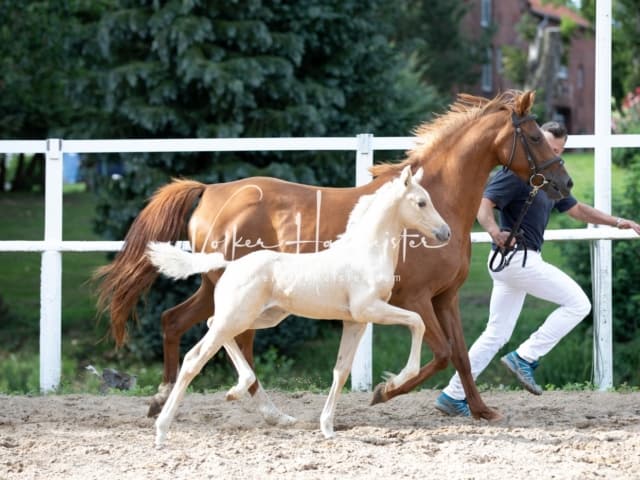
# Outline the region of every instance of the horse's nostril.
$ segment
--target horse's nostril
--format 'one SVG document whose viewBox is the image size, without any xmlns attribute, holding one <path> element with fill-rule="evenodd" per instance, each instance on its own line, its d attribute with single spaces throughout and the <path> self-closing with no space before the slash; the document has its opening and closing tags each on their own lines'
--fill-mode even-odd
<svg viewBox="0 0 640 480">
<path fill-rule="evenodd" d="M 571 189 L 572 189 L 573 185 L 573 182 L 571 178 L 570 177 L 567 183 L 568 188 Z"/>
</svg>

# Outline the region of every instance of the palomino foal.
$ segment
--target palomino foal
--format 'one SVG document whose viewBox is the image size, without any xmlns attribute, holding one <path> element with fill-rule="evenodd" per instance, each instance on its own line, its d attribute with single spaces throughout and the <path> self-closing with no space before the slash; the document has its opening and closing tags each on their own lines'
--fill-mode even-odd
<svg viewBox="0 0 640 480">
<path fill-rule="evenodd" d="M 162 446 L 179 404 L 189 384 L 211 357 L 224 345 L 238 373 L 238 383 L 227 394 L 227 399 L 236 399 L 245 394 L 256 379 L 254 372 L 243 356 L 234 338 L 245 330 L 273 327 L 291 313 L 314 319 L 343 319 L 344 327 L 333 375 L 333 382 L 320 419 L 321 432 L 328 438 L 334 436 L 333 421 L 338 396 L 348 377 L 356 349 L 367 323 L 407 325 L 411 332 L 411 348 L 407 364 L 398 375 L 387 379 L 386 388 L 393 390 L 418 374 L 420 367 L 420 349 L 425 326 L 417 313 L 388 304 L 405 229 L 416 229 L 428 238 L 442 244 L 448 241 L 452 232 L 434 207 L 428 193 L 420 184 L 422 168 L 413 176 L 408 165 L 398 178 L 386 183 L 373 194 L 361 197 L 350 216 L 345 233 L 327 249 L 315 253 L 297 254 L 263 250 L 254 252 L 234 261 L 226 261 L 221 253 L 189 253 L 167 243 L 149 243 L 148 256 L 163 274 L 176 278 L 183 278 L 192 274 L 225 268 L 214 292 L 216 312 L 208 321 L 209 329 L 202 339 L 186 354 L 175 385 L 156 422 L 156 446 Z"/>
</svg>

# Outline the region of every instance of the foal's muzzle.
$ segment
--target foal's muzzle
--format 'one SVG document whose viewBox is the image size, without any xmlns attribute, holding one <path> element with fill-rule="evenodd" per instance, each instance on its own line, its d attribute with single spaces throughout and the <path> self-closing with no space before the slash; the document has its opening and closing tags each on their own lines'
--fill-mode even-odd
<svg viewBox="0 0 640 480">
<path fill-rule="evenodd" d="M 434 230 L 434 234 L 437 239 L 442 242 L 445 242 L 449 240 L 451 236 L 451 232 L 450 228 L 447 224 L 443 224 L 440 228 Z"/>
</svg>

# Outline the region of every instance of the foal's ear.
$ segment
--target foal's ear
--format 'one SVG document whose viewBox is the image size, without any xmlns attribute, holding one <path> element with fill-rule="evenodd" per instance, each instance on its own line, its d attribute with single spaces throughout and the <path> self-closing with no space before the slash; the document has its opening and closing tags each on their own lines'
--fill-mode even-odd
<svg viewBox="0 0 640 480">
<path fill-rule="evenodd" d="M 423 167 L 420 167 L 414 175 L 413 178 L 416 183 L 420 183 L 423 177 L 424 171 Z"/>
<path fill-rule="evenodd" d="M 403 169 L 401 173 L 400 178 L 405 187 L 408 187 L 412 177 L 411 172 L 411 166 L 408 165 Z"/>
</svg>

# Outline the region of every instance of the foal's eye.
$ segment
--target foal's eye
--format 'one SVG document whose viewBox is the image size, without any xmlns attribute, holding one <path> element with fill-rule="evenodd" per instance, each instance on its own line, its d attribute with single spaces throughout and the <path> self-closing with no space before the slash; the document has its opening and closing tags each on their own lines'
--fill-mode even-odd
<svg viewBox="0 0 640 480">
<path fill-rule="evenodd" d="M 427 204 L 426 200 L 423 199 L 418 201 L 418 205 L 420 208 L 424 208 Z"/>
</svg>

